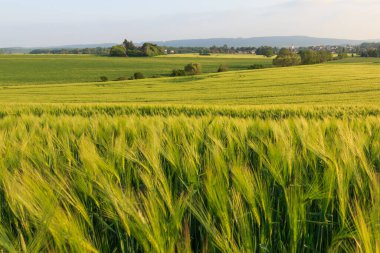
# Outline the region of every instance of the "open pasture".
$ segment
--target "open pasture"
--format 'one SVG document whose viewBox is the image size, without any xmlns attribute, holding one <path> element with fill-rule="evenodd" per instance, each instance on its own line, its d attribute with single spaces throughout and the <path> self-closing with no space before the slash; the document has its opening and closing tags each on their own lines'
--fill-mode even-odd
<svg viewBox="0 0 380 253">
<path fill-rule="evenodd" d="M 96 103 L 163 104 L 170 105 L 175 104 L 222 105 L 358 105 L 380 105 L 380 64 L 374 63 L 364 63 L 342 64 L 334 62 L 329 64 L 302 66 L 287 68 L 271 68 L 259 70 L 236 71 L 174 78 L 160 78 L 114 82 L 73 83 L 69 84 L 9 85 L 0 85 L 0 102 L 29 103 Z"/>
<path fill-rule="evenodd" d="M 212 56 L 180 55 L 173 57 L 169 56 L 165 56 L 150 58 L 143 57 L 139 58 L 129 58 L 107 57 L 87 55 L 0 55 L 0 85 L 44 84 L 67 83 L 94 82 L 99 81 L 100 76 L 107 76 L 109 80 L 114 80 L 120 77 L 130 77 L 136 72 L 142 72 L 146 77 L 150 77 L 154 75 L 169 75 L 173 69 L 182 69 L 186 64 L 194 62 L 201 63 L 205 73 L 216 72 L 220 64 L 228 65 L 230 70 L 241 70 L 248 69 L 249 65 L 256 64 L 271 65 L 272 59 L 268 58 L 252 56 L 248 57 L 244 55 L 232 57 L 225 55 Z"/>
</svg>

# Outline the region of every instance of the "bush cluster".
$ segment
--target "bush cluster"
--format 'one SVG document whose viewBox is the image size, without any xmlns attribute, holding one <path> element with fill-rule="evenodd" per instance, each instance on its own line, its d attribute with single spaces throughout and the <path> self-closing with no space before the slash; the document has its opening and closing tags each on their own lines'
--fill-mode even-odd
<svg viewBox="0 0 380 253">
<path fill-rule="evenodd" d="M 171 76 L 178 76 L 195 75 L 202 74 L 202 68 L 201 64 L 197 63 L 191 63 L 184 66 L 184 69 L 176 69 L 172 70 Z"/>
</svg>

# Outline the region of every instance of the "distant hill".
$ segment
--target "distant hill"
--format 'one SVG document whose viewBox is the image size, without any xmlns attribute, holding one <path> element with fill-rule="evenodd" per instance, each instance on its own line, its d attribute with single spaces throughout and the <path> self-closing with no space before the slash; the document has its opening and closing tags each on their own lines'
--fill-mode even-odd
<svg viewBox="0 0 380 253">
<path fill-rule="evenodd" d="M 322 45 L 357 45 L 366 41 L 362 40 L 351 40 L 328 38 L 320 38 L 304 36 L 272 36 L 270 37 L 263 37 L 241 38 L 222 38 L 200 39 L 179 40 L 163 41 L 158 41 L 152 42 L 161 46 L 186 47 L 184 46 L 197 47 L 202 47 L 221 46 L 226 45 L 234 47 L 253 46 L 257 47 L 262 45 L 277 47 L 288 47 L 293 45 L 297 47 L 315 46 Z"/>
<path fill-rule="evenodd" d="M 19 47 L 12 47 L 8 48 L 0 48 L 0 54 L 26 54 L 33 50 L 32 49 Z"/>
<path fill-rule="evenodd" d="M 57 46 L 52 47 L 48 47 L 46 48 L 57 49 L 76 49 L 93 48 L 98 48 L 96 47 L 104 48 L 108 48 L 118 44 L 114 43 L 104 43 L 102 44 L 80 44 Z"/>
<path fill-rule="evenodd" d="M 198 39 L 179 40 L 161 41 L 150 41 L 161 46 L 184 47 L 206 47 L 227 45 L 231 47 L 236 47 L 253 46 L 257 47 L 267 45 L 265 46 L 280 47 L 288 47 L 292 46 L 301 47 L 325 45 L 358 45 L 365 42 L 379 42 L 380 40 L 352 40 L 328 38 L 322 38 L 303 36 L 271 36 L 267 37 L 237 38 L 220 38 Z M 0 48 L 0 53 L 28 53 L 35 49 L 72 49 L 95 48 L 99 47 L 104 48 L 110 48 L 118 43 L 104 43 L 102 44 L 78 44 L 57 46 L 45 47 L 22 47 Z M 142 45 L 142 43 L 136 43 L 136 45 Z"/>
<path fill-rule="evenodd" d="M 33 50 L 38 49 L 75 49 L 94 48 L 99 48 L 97 47 L 104 48 L 109 48 L 118 44 L 114 43 L 104 43 L 102 44 L 84 44 L 56 46 L 46 47 L 18 47 L 0 48 L 0 53 L 13 54 L 22 54 L 29 53 Z"/>
</svg>

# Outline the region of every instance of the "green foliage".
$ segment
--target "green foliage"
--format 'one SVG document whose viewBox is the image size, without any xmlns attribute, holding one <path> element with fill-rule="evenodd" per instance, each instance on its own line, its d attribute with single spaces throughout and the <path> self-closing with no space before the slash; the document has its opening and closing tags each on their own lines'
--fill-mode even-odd
<svg viewBox="0 0 380 253">
<path fill-rule="evenodd" d="M 247 68 L 250 69 L 261 69 L 265 68 L 264 65 L 260 64 L 255 64 L 251 65 Z"/>
<path fill-rule="evenodd" d="M 108 81 L 108 77 L 105 76 L 101 76 L 100 79 L 103 83 L 104 82 Z"/>
<path fill-rule="evenodd" d="M 359 46 L 359 50 L 361 57 L 380 57 L 380 43 L 364 43 Z"/>
<path fill-rule="evenodd" d="M 349 57 L 347 53 L 339 53 L 337 57 L 338 60 L 344 59 Z"/>
<path fill-rule="evenodd" d="M 123 45 L 127 51 L 132 50 L 138 49 L 137 48 L 132 41 L 129 41 L 125 39 L 123 42 Z"/>
<path fill-rule="evenodd" d="M 143 51 L 142 51 L 139 49 L 130 49 L 126 51 L 126 52 L 129 57 L 144 57 L 146 56 Z"/>
<path fill-rule="evenodd" d="M 150 76 L 155 73 L 149 72 L 149 66 L 158 67 L 154 64 L 171 64 L 166 57 L 160 63 L 160 58 L 134 58 L 135 66 L 119 64 L 120 68 L 114 67 L 115 71 L 104 70 L 103 65 L 98 65 L 98 72 L 94 71 L 95 80 L 85 84 L 81 81 L 67 86 L 54 84 L 43 84 L 52 77 L 48 75 L 44 76 L 30 71 L 29 75 L 20 72 L 20 76 L 36 78 L 33 85 L 29 85 L 17 75 L 17 80 L 21 80 L 19 88 L 7 84 L 7 81 L 2 81 L 0 87 L 0 103 L 36 103 L 40 102 L 49 103 L 103 103 L 107 102 L 120 103 L 144 103 L 165 104 L 169 103 L 174 104 L 244 105 L 249 106 L 286 105 L 292 104 L 300 106 L 306 105 L 321 106 L 319 105 L 332 106 L 344 105 L 349 106 L 380 106 L 380 90 L 374 85 L 374 80 L 380 79 L 380 64 L 375 62 L 380 59 L 355 57 L 318 65 L 305 65 L 294 68 L 269 68 L 264 71 L 231 71 L 219 74 L 208 74 L 178 78 L 162 78 L 151 80 L 142 80 L 137 83 L 111 83 L 105 87 L 99 87 L 99 73 L 106 76 L 111 80 L 124 76 L 130 77 L 136 72 L 141 72 L 145 69 L 144 76 Z M 98 61 L 108 60 L 116 60 L 109 63 L 128 62 L 133 58 L 124 58 L 97 57 Z M 218 65 L 213 62 L 211 66 L 202 64 L 203 69 L 216 72 Z M 3 74 L 8 69 L 6 64 L 1 65 L 1 60 L 0 65 L 5 67 L 0 69 Z M 0 79 L 7 80 L 11 75 L 0 75 Z M 71 76 L 77 78 L 83 75 L 83 71 Z M 82 66 L 81 62 L 70 61 L 71 64 Z M 83 57 L 92 64 L 96 64 L 96 61 Z M 190 58 L 185 58 L 176 63 L 183 62 L 188 62 Z M 234 66 L 229 64 L 230 70 L 235 70 Z M 170 74 L 172 68 L 163 73 Z M 56 78 L 54 72 L 49 73 Z M 79 61 L 78 57 L 71 58 Z M 23 69 L 21 62 L 19 69 Z M 145 63 L 150 61 L 151 65 Z M 246 63 L 243 67 L 250 65 Z M 130 73 L 131 68 L 134 72 Z"/>
<path fill-rule="evenodd" d="M 126 48 L 125 50 L 124 46 L 118 45 L 117 46 L 113 46 L 110 51 L 110 56 L 115 57 L 125 57 L 126 55 Z"/>
<path fill-rule="evenodd" d="M 134 72 L 134 76 L 133 74 L 134 79 L 144 79 L 145 78 L 144 74 L 140 72 L 136 72 L 135 74 Z"/>
<path fill-rule="evenodd" d="M 202 64 L 202 69 L 204 73 L 209 73 L 216 72 L 218 66 L 222 63 L 228 64 L 230 70 L 242 70 L 252 63 L 262 64 L 269 67 L 272 63 L 271 59 L 239 56 L 232 57 L 219 55 L 220 56 L 198 57 L 197 55 L 191 56 L 184 56 L 137 57 L 103 57 L 88 55 L 0 55 L 0 85 L 44 84 L 98 82 L 100 75 L 105 75 L 111 80 L 125 76 L 131 76 L 136 72 L 143 72 L 146 76 L 157 75 L 166 75 L 174 69 L 183 68 L 184 65 L 190 62 L 197 62 Z"/>
<path fill-rule="evenodd" d="M 185 70 L 181 69 L 175 69 L 173 70 L 172 71 L 171 76 L 175 77 L 178 76 L 186 76 L 186 74 Z"/>
<path fill-rule="evenodd" d="M 225 72 L 229 70 L 228 66 L 226 65 L 220 65 L 217 71 L 218 72 Z"/>
<path fill-rule="evenodd" d="M 123 76 L 121 77 L 119 77 L 114 80 L 116 81 L 120 81 L 129 80 L 129 77 Z"/>
<path fill-rule="evenodd" d="M 300 65 L 301 63 L 301 57 L 297 54 L 293 52 L 288 49 L 284 48 L 282 48 L 277 56 L 273 61 L 273 65 L 280 67 L 284 67 Z"/>
<path fill-rule="evenodd" d="M 187 76 L 188 75 L 195 75 L 202 74 L 202 68 L 201 64 L 197 63 L 193 63 L 185 65 L 184 70 Z"/>
<path fill-rule="evenodd" d="M 271 47 L 267 46 L 263 46 L 261 47 L 260 47 L 256 50 L 256 54 L 259 55 L 263 55 L 267 57 L 271 57 L 275 55 L 275 49 Z"/>
<path fill-rule="evenodd" d="M 378 252 L 380 237 L 380 182 L 379 178 L 380 150 L 379 115 L 356 117 L 355 107 L 351 118 L 322 117 L 321 110 L 305 109 L 303 117 L 300 110 L 267 109 L 268 119 L 259 118 L 264 111 L 233 109 L 238 114 L 226 117 L 217 115 L 230 109 L 211 109 L 203 115 L 195 115 L 202 112 L 202 108 L 160 107 L 84 106 L 34 105 L 17 107 L 3 106 L 0 111 L 8 114 L 0 121 L 0 201 L 0 249 L 6 252 L 264 252 L 302 252 L 310 250 L 314 252 Z M 257 113 L 257 117 L 242 117 L 248 112 Z M 325 113 L 333 113 L 335 109 L 327 108 Z M 194 116 L 186 116 L 186 112 L 193 112 Z M 277 115 L 286 115 L 286 120 Z"/>
<path fill-rule="evenodd" d="M 199 55 L 204 56 L 210 56 L 211 55 L 209 50 L 201 50 L 201 53 L 200 51 Z"/>
<path fill-rule="evenodd" d="M 163 54 L 163 49 L 155 44 L 149 43 L 145 43 L 140 47 L 136 47 L 132 41 L 124 40 L 123 44 L 120 46 L 115 46 L 111 48 L 110 56 L 125 56 L 125 55 L 133 57 L 140 57 L 144 56 L 151 57 L 161 55 Z"/>
<path fill-rule="evenodd" d="M 97 47 L 98 48 L 94 48 L 74 49 L 35 49 L 30 52 L 30 54 L 83 54 L 96 55 L 100 55 L 105 56 L 110 54 L 110 50 L 109 48 L 105 48 Z M 0 53 L 1 55 L 1 51 L 0 49 Z"/>
<path fill-rule="evenodd" d="M 141 50 L 145 56 L 153 57 L 154 56 L 162 55 L 163 53 L 163 49 L 155 44 L 149 43 L 144 43 L 141 49 Z"/>
<path fill-rule="evenodd" d="M 331 53 L 327 51 L 322 50 L 320 51 L 316 51 L 309 49 L 307 50 L 302 50 L 299 52 L 301 59 L 301 64 L 306 65 L 313 64 L 317 64 L 333 60 L 333 57 Z"/>
</svg>

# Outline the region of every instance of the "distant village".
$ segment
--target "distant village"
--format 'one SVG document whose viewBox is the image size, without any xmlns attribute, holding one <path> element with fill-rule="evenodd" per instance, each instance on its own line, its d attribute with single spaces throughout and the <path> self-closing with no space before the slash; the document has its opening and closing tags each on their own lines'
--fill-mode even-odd
<svg viewBox="0 0 380 253">
<path fill-rule="evenodd" d="M 255 47 L 229 47 L 226 45 L 220 47 L 216 46 L 213 46 L 209 48 L 203 47 L 164 47 L 164 54 L 172 54 L 195 53 L 200 53 L 201 55 L 205 55 L 218 53 L 233 54 L 242 54 L 261 55 L 265 55 L 269 56 L 274 55 L 281 49 L 278 47 L 271 47 L 267 46 Z M 342 46 L 335 46 L 325 45 L 305 47 L 297 47 L 293 45 L 288 47 L 285 47 L 296 53 L 300 51 L 308 49 L 316 51 L 326 51 L 335 54 L 345 53 L 350 54 L 359 54 L 362 50 L 361 46 L 346 45 Z"/>
</svg>

